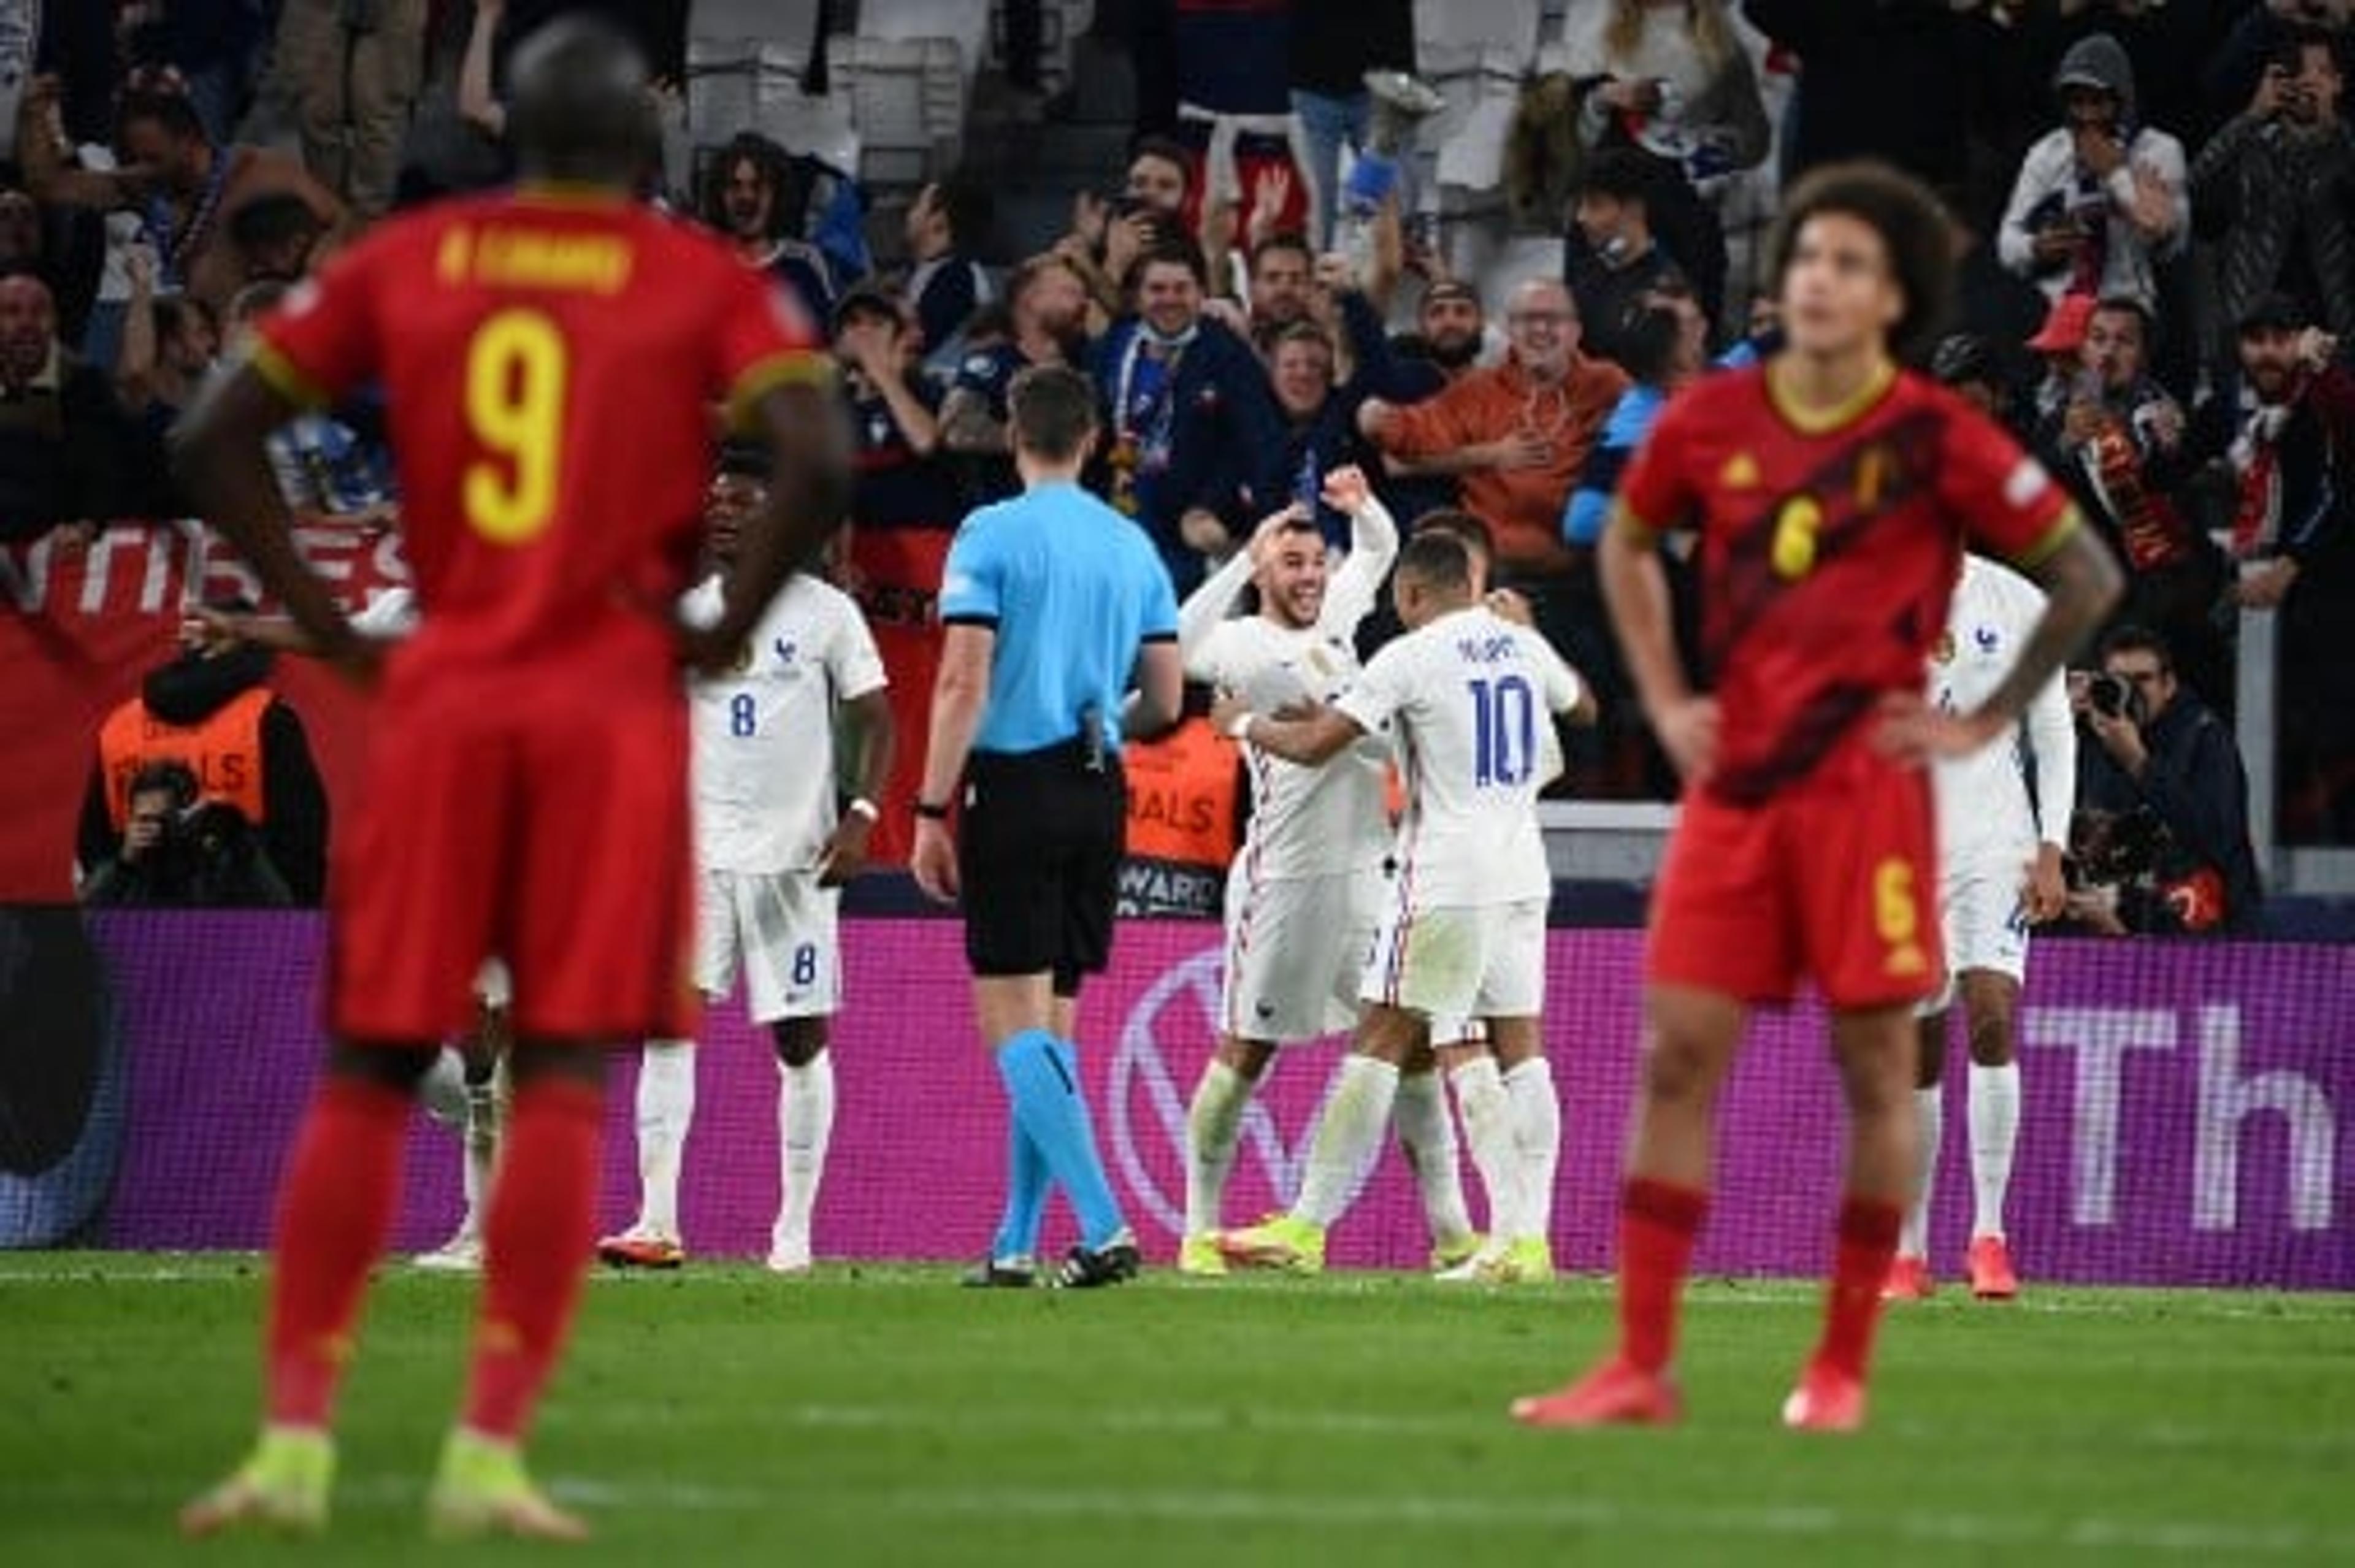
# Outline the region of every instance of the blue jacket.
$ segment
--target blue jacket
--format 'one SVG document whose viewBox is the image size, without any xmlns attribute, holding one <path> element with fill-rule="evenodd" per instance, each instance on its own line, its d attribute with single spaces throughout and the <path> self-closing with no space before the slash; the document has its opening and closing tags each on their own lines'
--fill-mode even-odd
<svg viewBox="0 0 2355 1568">
<path fill-rule="evenodd" d="M 1178 521 L 1187 510 L 1199 507 L 1219 516 L 1239 543 L 1265 513 L 1283 504 L 1291 485 L 1284 464 L 1285 426 L 1263 368 L 1250 347 L 1215 321 L 1203 319 L 1178 362 L 1167 469 L 1137 478 L 1135 516 L 1162 553 L 1181 599 L 1204 575 L 1203 557 L 1183 544 Z M 1141 324 L 1132 317 L 1116 324 L 1096 346 L 1092 357 L 1107 447 L 1116 444 L 1126 425 L 1116 406 L 1125 361 Z M 1117 485 L 1098 486 L 1117 500 Z"/>
</svg>

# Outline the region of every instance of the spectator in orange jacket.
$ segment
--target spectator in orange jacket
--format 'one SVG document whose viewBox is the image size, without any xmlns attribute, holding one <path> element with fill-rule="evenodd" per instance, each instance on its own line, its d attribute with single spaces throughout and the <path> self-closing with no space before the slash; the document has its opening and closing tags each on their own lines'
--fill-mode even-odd
<svg viewBox="0 0 2355 1568">
<path fill-rule="evenodd" d="M 1369 399 L 1359 411 L 1359 427 L 1399 469 L 1459 475 L 1464 507 L 1486 522 L 1496 539 L 1495 581 L 1529 599 L 1537 628 L 1578 667 L 1591 670 L 1608 661 L 1610 637 L 1588 551 L 1568 546 L 1561 532 L 1564 508 L 1609 416 L 1631 381 L 1622 368 L 1581 353 L 1581 324 L 1573 299 L 1559 279 L 1533 279 L 1515 289 L 1508 306 L 1508 356 L 1497 366 L 1467 371 L 1427 401 L 1406 408 Z M 1594 758 L 1572 758 L 1590 777 Z"/>
<path fill-rule="evenodd" d="M 1555 579 L 1570 571 L 1574 560 L 1559 530 L 1562 508 L 1608 416 L 1629 382 L 1622 369 L 1580 353 L 1581 325 L 1572 298 L 1560 281 L 1536 278 L 1516 289 L 1508 310 L 1509 356 L 1497 366 L 1469 371 L 1429 400 L 1408 407 L 1369 399 L 1359 411 L 1360 430 L 1402 467 L 1459 474 L 1465 507 L 1487 522 L 1496 538 L 1499 580 Z"/>
</svg>

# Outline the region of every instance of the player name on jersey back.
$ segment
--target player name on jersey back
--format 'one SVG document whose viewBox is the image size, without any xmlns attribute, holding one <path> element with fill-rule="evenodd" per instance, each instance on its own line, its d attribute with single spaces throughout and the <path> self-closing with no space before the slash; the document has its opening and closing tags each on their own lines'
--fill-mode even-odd
<svg viewBox="0 0 2355 1568">
<path fill-rule="evenodd" d="M 1409 798 L 1395 849 L 1396 869 L 1416 907 L 1468 907 L 1508 903 L 1548 896 L 1551 883 L 1535 805 L 1555 754 L 1543 739 L 1554 715 L 1576 707 L 1582 691 L 1577 675 L 1535 634 L 1476 605 L 1441 616 L 1382 648 L 1337 706 L 1369 731 L 1390 723 Z"/>
</svg>

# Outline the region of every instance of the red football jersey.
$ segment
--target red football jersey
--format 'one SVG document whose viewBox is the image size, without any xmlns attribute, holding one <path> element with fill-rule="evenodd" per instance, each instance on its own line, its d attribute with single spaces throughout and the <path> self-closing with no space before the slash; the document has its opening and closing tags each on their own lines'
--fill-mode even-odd
<svg viewBox="0 0 2355 1568">
<path fill-rule="evenodd" d="M 256 367 L 287 393 L 314 404 L 374 381 L 387 397 L 405 542 L 423 618 L 418 634 L 396 654 L 393 679 L 518 673 L 555 666 L 570 680 L 673 678 L 668 625 L 694 564 L 712 445 L 709 408 L 724 397 L 744 404 L 783 380 L 828 373 L 817 332 L 766 275 L 742 267 L 718 240 L 633 201 L 528 190 L 445 204 L 386 223 L 335 259 L 262 324 Z"/>
<path fill-rule="evenodd" d="M 1887 693 L 1922 690 L 1932 647 L 1944 624 L 1966 536 L 1983 551 L 2031 564 L 2051 550 L 2075 519 L 2065 495 L 2005 432 L 1940 386 L 1901 371 L 1838 420 L 1804 420 L 1785 408 L 1760 368 L 1706 378 L 1672 400 L 1623 479 L 1623 514 L 1646 528 L 1698 528 L 1706 675 L 1721 708 L 1718 763 L 1704 787 L 1729 805 L 1754 805 L 1801 781 L 1844 781 L 1855 768 L 1875 766 L 1865 723 Z"/>
</svg>

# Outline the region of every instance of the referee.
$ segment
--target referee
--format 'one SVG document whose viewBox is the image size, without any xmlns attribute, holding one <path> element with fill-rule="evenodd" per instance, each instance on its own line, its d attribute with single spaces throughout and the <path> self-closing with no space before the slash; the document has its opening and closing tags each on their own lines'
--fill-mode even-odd
<svg viewBox="0 0 2355 1568">
<path fill-rule="evenodd" d="M 1008 1198 L 988 1263 L 968 1284 L 1022 1287 L 1034 1283 L 1038 1228 L 1050 1185 L 1061 1185 L 1081 1225 L 1081 1240 L 1051 1278 L 1058 1286 L 1092 1288 L 1134 1277 L 1141 1258 L 1107 1179 L 1080 1083 L 1072 1030 L 1081 976 L 1106 966 L 1124 832 L 1125 786 L 1118 752 L 1123 733 L 1148 734 L 1177 722 L 1183 686 L 1174 590 L 1157 552 L 1143 530 L 1081 489 L 1077 479 L 1098 434 L 1093 389 L 1085 375 L 1061 367 L 1026 369 L 1010 386 L 1013 444 L 1025 495 L 971 513 L 949 550 L 939 603 L 944 632 L 911 869 L 926 894 L 946 902 L 962 894 L 976 1016 L 1010 1102 Z M 961 788 L 962 808 L 953 839 L 949 811 Z"/>
</svg>

